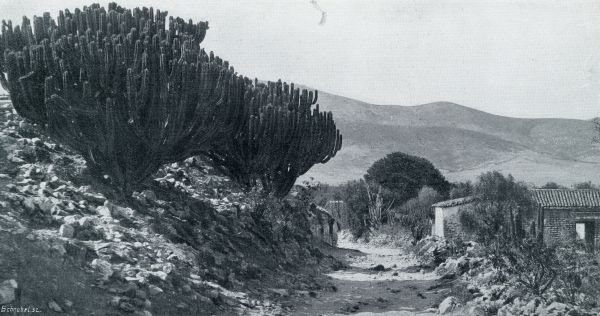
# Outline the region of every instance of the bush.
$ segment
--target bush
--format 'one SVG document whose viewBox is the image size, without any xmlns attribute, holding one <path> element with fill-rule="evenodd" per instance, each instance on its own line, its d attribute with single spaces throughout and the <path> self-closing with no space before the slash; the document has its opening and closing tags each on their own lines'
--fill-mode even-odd
<svg viewBox="0 0 600 316">
<path fill-rule="evenodd" d="M 287 194 L 297 178 L 315 164 L 327 162 L 341 147 L 341 137 L 330 113 L 320 112 L 316 102 L 317 94 L 280 83 L 259 84 L 237 74 L 229 63 L 200 48 L 208 27 L 208 22 L 195 23 L 171 17 L 166 21 L 167 13 L 146 8 L 129 10 L 111 3 L 107 10 L 97 4 L 73 11 L 61 11 L 56 21 L 47 13 L 33 21 L 33 27 L 26 17 L 21 26 L 13 27 L 11 22 L 3 22 L 0 44 L 0 83 L 9 92 L 15 110 L 23 117 L 35 123 L 52 137 L 76 150 L 86 159 L 88 166 L 100 176 L 109 175 L 114 183 L 127 192 L 147 179 L 163 164 L 182 160 L 191 156 L 201 154 L 208 156 L 218 168 L 246 187 L 260 184 L 265 190 L 280 196 Z"/>
<path fill-rule="evenodd" d="M 537 295 L 543 294 L 549 289 L 557 278 L 560 267 L 557 263 L 556 249 L 545 245 L 534 238 L 526 238 L 519 242 L 515 243 L 510 243 L 498 241 L 496 249 L 496 253 L 492 254 L 494 265 L 509 274 L 514 276 L 517 282 L 532 294 Z"/>
<path fill-rule="evenodd" d="M 585 244 L 578 240 L 571 240 L 557 247 L 556 254 L 559 266 L 558 273 L 558 277 L 554 289 L 554 293 L 561 302 L 588 308 L 600 306 L 600 264 L 593 254 L 586 251 Z"/>
<path fill-rule="evenodd" d="M 431 223 L 433 216 L 431 205 L 443 199 L 443 197 L 436 191 L 432 188 L 425 186 L 419 192 L 417 197 L 409 200 L 402 205 L 397 211 L 396 216 L 398 220 L 398 224 L 409 229 L 413 238 L 413 245 L 431 232 Z"/>
<path fill-rule="evenodd" d="M 354 238 L 359 238 L 367 235 L 370 229 L 369 204 L 369 199 L 366 187 L 363 181 L 350 181 L 344 185 L 342 195 L 347 208 L 348 216 L 348 228 Z"/>
<path fill-rule="evenodd" d="M 475 186 L 474 192 L 476 199 L 473 204 L 467 207 L 463 207 L 459 212 L 459 219 L 462 226 L 466 231 L 474 234 L 479 241 L 488 244 L 496 240 L 508 240 L 519 239 L 523 237 L 525 233 L 523 218 L 525 214 L 533 211 L 533 203 L 528 190 L 525 184 L 518 182 L 510 175 L 506 177 L 498 172 L 487 172 L 478 177 L 478 181 Z"/>
</svg>

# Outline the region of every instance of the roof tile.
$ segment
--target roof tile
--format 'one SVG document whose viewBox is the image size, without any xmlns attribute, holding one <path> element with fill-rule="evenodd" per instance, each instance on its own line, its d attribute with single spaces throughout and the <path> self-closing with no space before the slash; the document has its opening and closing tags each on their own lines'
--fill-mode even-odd
<svg viewBox="0 0 600 316">
<path fill-rule="evenodd" d="M 581 207 L 583 208 L 600 207 L 600 190 L 584 189 L 533 189 L 532 192 L 532 197 L 536 203 L 543 207 Z"/>
</svg>

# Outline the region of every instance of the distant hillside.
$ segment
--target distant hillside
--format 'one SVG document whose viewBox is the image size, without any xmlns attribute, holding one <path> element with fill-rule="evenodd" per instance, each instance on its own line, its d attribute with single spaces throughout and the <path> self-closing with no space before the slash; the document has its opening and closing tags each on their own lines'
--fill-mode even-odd
<svg viewBox="0 0 600 316">
<path fill-rule="evenodd" d="M 553 181 L 565 184 L 589 180 L 600 183 L 600 146 L 592 144 L 593 124 L 589 121 L 569 119 L 524 119 L 499 116 L 452 103 L 440 102 L 416 106 L 374 105 L 343 97 L 319 92 L 319 103 L 322 108 L 333 112 L 337 123 L 344 136 L 344 149 L 327 164 L 315 166 L 307 175 L 320 181 L 334 184 L 361 177 L 374 161 L 393 151 L 400 151 L 430 159 L 451 180 L 472 180 L 483 171 L 498 170 L 509 173 L 522 180 L 538 184 Z"/>
</svg>

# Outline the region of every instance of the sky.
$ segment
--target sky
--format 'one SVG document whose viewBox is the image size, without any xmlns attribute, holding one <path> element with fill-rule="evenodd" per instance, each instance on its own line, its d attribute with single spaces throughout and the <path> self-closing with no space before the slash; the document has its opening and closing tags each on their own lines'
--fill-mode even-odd
<svg viewBox="0 0 600 316">
<path fill-rule="evenodd" d="M 320 8 L 327 12 L 326 22 L 320 26 L 321 12 L 308 0 L 263 0 L 251 1 L 203 0 L 120 0 L 119 4 L 126 7 L 149 6 L 169 11 L 170 15 L 209 21 L 210 28 L 202 45 L 231 63 L 240 74 L 253 78 L 301 83 L 317 89 L 375 104 L 415 105 L 439 101 L 449 101 L 495 114 L 518 117 L 555 117 L 589 119 L 600 115 L 600 1 L 566 0 L 547 1 L 473 0 L 388 0 L 367 1 L 345 0 L 316 0 Z M 45 10 L 55 16 L 60 9 L 78 7 L 90 2 L 70 0 L 0 0 L 0 18 L 21 22 L 21 16 L 41 15 Z M 109 1 L 95 1 L 105 5 Z"/>
</svg>

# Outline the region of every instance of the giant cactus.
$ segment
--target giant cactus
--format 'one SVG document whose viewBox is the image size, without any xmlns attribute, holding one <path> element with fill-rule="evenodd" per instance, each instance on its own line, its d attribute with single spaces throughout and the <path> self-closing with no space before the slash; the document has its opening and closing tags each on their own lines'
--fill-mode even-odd
<svg viewBox="0 0 600 316">
<path fill-rule="evenodd" d="M 108 11 L 96 4 L 73 12 L 61 11 L 56 22 L 49 14 L 34 18 L 33 28 L 28 18 L 24 18 L 21 26 L 13 28 L 10 22 L 3 22 L 0 40 L 4 54 L 0 62 L 0 69 L 8 75 L 1 81 L 10 94 L 15 109 L 22 116 L 38 124 L 50 134 L 82 153 L 90 165 L 107 174 L 125 188 L 144 180 L 164 163 L 184 159 L 203 150 L 217 140 L 231 134 L 241 124 L 246 82 L 214 54 L 207 55 L 199 46 L 208 27 L 206 22 L 195 24 L 178 18 L 165 21 L 167 13 L 144 8 L 130 11 L 111 3 Z"/>
<path fill-rule="evenodd" d="M 281 195 L 287 193 L 298 176 L 304 173 L 314 164 L 327 161 L 340 148 L 341 139 L 330 114 L 311 109 L 316 97 L 306 91 L 295 90 L 280 83 L 264 85 L 239 76 L 228 63 L 200 48 L 209 25 L 205 22 L 195 23 L 178 18 L 167 17 L 167 13 L 146 8 L 127 10 L 111 2 L 107 10 L 96 4 L 80 9 L 60 11 L 56 20 L 47 13 L 30 21 L 25 16 L 20 27 L 3 20 L 0 44 L 0 83 L 10 94 L 15 110 L 23 117 L 37 124 L 50 135 L 81 153 L 91 168 L 102 174 L 107 174 L 125 191 L 146 179 L 164 163 L 178 161 L 197 154 L 207 154 L 222 169 L 243 184 L 253 183 L 253 179 L 260 179 L 264 187 Z"/>
<path fill-rule="evenodd" d="M 205 154 L 241 184 L 251 187 L 260 182 L 264 190 L 279 196 L 287 194 L 299 176 L 305 173 L 315 164 L 328 162 L 341 148 L 343 138 L 337 129 L 330 112 L 320 112 L 317 102 L 317 92 L 297 89 L 278 80 L 278 83 L 255 84 L 253 97 L 246 106 L 244 126 L 231 138 L 226 142 L 212 148 Z"/>
</svg>

